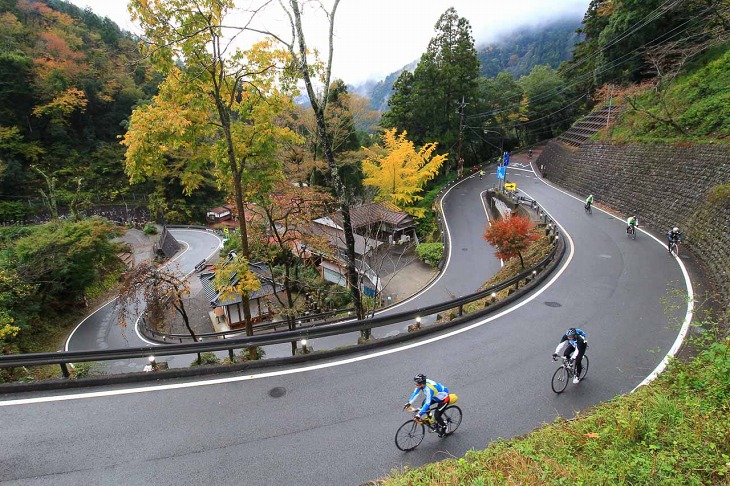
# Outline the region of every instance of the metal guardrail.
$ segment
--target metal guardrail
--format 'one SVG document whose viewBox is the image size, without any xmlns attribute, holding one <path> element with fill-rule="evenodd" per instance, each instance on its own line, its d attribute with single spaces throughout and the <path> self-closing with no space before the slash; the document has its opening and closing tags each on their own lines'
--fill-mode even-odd
<svg viewBox="0 0 730 486">
<path fill-rule="evenodd" d="M 459 317 L 464 316 L 464 306 L 489 296 L 496 292 L 513 286 L 518 287 L 521 281 L 528 283 L 538 278 L 542 272 L 565 247 L 555 225 L 539 205 L 530 204 L 547 226 L 546 235 L 552 235 L 553 247 L 548 255 L 535 265 L 512 278 L 475 293 L 448 301 L 405 312 L 361 320 L 352 320 L 345 317 L 345 321 L 324 323 L 298 329 L 266 334 L 205 341 L 191 343 L 171 344 L 154 347 L 150 346 L 142 347 L 99 350 L 35 353 L 0 356 L 0 368 L 60 365 L 65 377 L 69 376 L 67 364 L 76 362 L 107 361 L 122 359 L 145 358 L 152 356 L 168 356 L 219 351 L 228 351 L 230 356 L 237 349 L 295 342 L 304 339 L 308 340 L 371 329 L 399 323 L 412 322 L 418 318 L 456 309 Z M 509 297 L 489 306 L 495 310 L 509 301 Z M 481 309 L 477 314 L 482 315 L 492 310 Z"/>
<path fill-rule="evenodd" d="M 352 319 L 351 313 L 355 311 L 354 307 L 349 309 L 338 310 L 315 314 L 298 316 L 295 319 L 297 326 L 303 328 L 336 323 L 347 320 Z M 189 333 L 185 334 L 177 333 L 162 333 L 150 328 L 145 322 L 141 324 L 144 326 L 143 334 L 149 339 L 155 340 L 161 344 L 169 344 L 175 341 L 181 342 L 193 340 Z M 196 333 L 196 337 L 203 340 L 220 339 L 231 339 L 245 333 L 245 328 L 235 329 L 235 330 L 206 333 Z M 255 325 L 255 330 L 276 330 L 277 327 L 288 327 L 289 323 L 285 320 L 284 320 Z M 330 320 L 327 318 L 339 315 L 341 317 Z"/>
<path fill-rule="evenodd" d="M 146 358 L 150 356 L 166 356 L 228 350 L 285 343 L 307 339 L 313 339 L 365 330 L 403 322 L 412 322 L 417 317 L 435 314 L 457 308 L 461 317 L 465 305 L 491 295 L 493 293 L 518 284 L 523 280 L 531 280 L 553 260 L 560 245 L 556 244 L 548 255 L 534 266 L 510 279 L 473 294 L 445 302 L 432 305 L 415 310 L 370 319 L 350 321 L 334 324 L 268 334 L 194 343 L 172 344 L 156 347 L 144 347 L 100 350 L 35 353 L 0 356 L 0 368 L 29 366 L 60 365 L 67 375 L 66 364 L 76 362 L 103 361 L 137 358 Z"/>
</svg>

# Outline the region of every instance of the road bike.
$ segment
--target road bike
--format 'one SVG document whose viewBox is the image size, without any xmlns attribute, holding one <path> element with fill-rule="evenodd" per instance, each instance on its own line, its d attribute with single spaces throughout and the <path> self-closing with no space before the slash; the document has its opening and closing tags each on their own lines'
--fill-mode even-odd
<svg viewBox="0 0 730 486">
<path fill-rule="evenodd" d="M 627 236 L 634 240 L 636 239 L 636 227 L 633 225 L 629 225 L 627 229 Z"/>
<path fill-rule="evenodd" d="M 589 214 L 592 214 L 592 204 L 588 203 L 587 202 L 584 206 L 585 212 Z"/>
<path fill-rule="evenodd" d="M 567 357 L 563 356 L 562 359 L 563 361 L 561 366 L 554 372 L 551 383 L 552 389 L 557 394 L 561 393 L 566 389 L 568 382 L 574 378 L 576 374 L 576 370 L 574 361 Z M 581 359 L 582 371 L 580 378 L 582 381 L 587 374 L 589 363 L 588 357 L 584 354 Z"/>
<path fill-rule="evenodd" d="M 423 440 L 426 434 L 426 429 L 430 433 L 438 433 L 438 426 L 433 415 L 435 408 L 429 410 L 422 420 L 419 420 L 417 416 L 419 409 L 409 405 L 404 411 L 414 414 L 413 418 L 407 421 L 402 425 L 398 429 L 395 436 L 395 443 L 398 449 L 402 451 L 410 451 L 416 448 Z M 462 420 L 462 411 L 458 406 L 451 404 L 446 407 L 442 413 L 442 419 L 446 424 L 446 430 L 442 437 L 447 437 L 456 431 Z M 458 399 L 455 394 L 450 394 L 452 403 Z"/>
</svg>

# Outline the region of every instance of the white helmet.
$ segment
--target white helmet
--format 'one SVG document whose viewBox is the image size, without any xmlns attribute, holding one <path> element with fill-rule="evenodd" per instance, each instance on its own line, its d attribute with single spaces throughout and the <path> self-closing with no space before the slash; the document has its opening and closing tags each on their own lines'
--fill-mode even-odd
<svg viewBox="0 0 730 486">
<path fill-rule="evenodd" d="M 678 233 L 679 232 L 679 228 L 677 227 L 675 227 L 671 230 L 675 233 Z"/>
</svg>

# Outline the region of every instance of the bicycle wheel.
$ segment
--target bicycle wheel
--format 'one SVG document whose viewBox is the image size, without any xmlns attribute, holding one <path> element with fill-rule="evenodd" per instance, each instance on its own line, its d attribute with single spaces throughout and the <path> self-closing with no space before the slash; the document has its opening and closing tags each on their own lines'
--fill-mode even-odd
<svg viewBox="0 0 730 486">
<path fill-rule="evenodd" d="M 676 256 L 678 256 L 678 246 L 676 242 L 673 242 L 671 246 L 671 253 L 675 255 Z"/>
<path fill-rule="evenodd" d="M 567 386 L 569 378 L 569 374 L 564 364 L 554 372 L 552 379 L 551 385 L 554 392 L 559 394 L 563 392 Z"/>
<path fill-rule="evenodd" d="M 462 420 L 462 410 L 457 406 L 453 405 L 447 407 L 442 413 L 442 417 L 447 426 L 445 435 L 447 436 L 453 434 L 459 426 Z"/>
<path fill-rule="evenodd" d="M 583 355 L 583 356 L 581 360 L 582 369 L 580 379 L 583 380 L 587 374 L 588 369 L 589 365 L 589 361 L 586 355 Z"/>
<path fill-rule="evenodd" d="M 402 451 L 410 451 L 416 448 L 422 441 L 425 435 L 425 429 L 424 425 L 418 423 L 413 420 L 409 420 L 399 427 L 395 436 L 395 443 L 398 449 Z"/>
</svg>

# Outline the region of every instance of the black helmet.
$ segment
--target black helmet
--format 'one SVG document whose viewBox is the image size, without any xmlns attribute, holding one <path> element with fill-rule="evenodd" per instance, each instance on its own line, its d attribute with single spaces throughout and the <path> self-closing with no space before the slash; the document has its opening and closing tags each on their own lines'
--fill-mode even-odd
<svg viewBox="0 0 730 486">
<path fill-rule="evenodd" d="M 574 328 L 569 328 L 566 332 L 566 336 L 570 337 L 576 335 L 576 329 Z"/>
<path fill-rule="evenodd" d="M 414 382 L 419 385 L 426 384 L 426 379 L 427 381 L 426 375 L 422 374 L 417 374 L 414 378 Z"/>
</svg>

